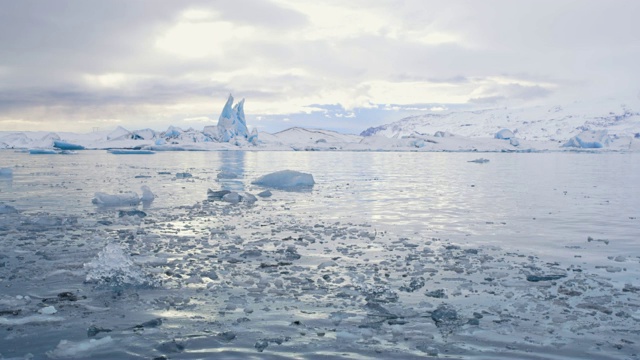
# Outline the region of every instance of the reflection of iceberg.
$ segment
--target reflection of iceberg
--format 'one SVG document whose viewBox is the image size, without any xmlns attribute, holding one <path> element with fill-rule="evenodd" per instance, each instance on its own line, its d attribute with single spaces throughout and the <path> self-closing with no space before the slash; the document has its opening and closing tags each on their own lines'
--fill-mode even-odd
<svg viewBox="0 0 640 360">
<path fill-rule="evenodd" d="M 108 151 L 109 153 L 117 155 L 141 154 L 143 155 L 150 154 L 155 154 L 155 152 L 150 150 L 143 150 L 123 149 L 114 149 Z"/>
<path fill-rule="evenodd" d="M 311 174 L 290 170 L 282 170 L 262 176 L 252 182 L 252 184 L 279 189 L 286 189 L 309 188 L 315 184 L 313 177 Z"/>
<path fill-rule="evenodd" d="M 242 180 L 244 172 L 245 152 L 241 151 L 234 151 L 232 152 L 225 152 L 219 153 L 221 162 L 220 171 L 216 176 L 218 182 L 224 190 L 239 191 L 244 191 L 244 184 Z"/>
</svg>

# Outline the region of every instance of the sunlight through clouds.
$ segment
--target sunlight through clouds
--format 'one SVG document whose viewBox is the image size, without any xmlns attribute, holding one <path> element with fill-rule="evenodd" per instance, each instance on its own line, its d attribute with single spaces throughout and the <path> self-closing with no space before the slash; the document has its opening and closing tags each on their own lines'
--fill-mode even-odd
<svg viewBox="0 0 640 360">
<path fill-rule="evenodd" d="M 170 53 L 179 57 L 190 58 L 201 58 L 210 56 L 217 57 L 227 56 L 226 47 L 234 47 L 246 40 L 254 40 L 261 35 L 251 26 L 237 24 L 221 19 L 218 13 L 192 9 L 185 11 L 179 21 L 164 32 L 155 42 L 156 48 Z"/>
</svg>

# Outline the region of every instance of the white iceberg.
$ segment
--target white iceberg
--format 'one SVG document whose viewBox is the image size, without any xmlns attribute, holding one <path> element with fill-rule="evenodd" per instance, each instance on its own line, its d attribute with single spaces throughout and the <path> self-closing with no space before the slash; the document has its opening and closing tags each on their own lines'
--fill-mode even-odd
<svg viewBox="0 0 640 360">
<path fill-rule="evenodd" d="M 84 269 L 87 271 L 86 280 L 88 282 L 115 288 L 119 288 L 129 286 L 154 286 L 155 284 L 151 277 L 143 271 L 143 269 L 135 263 L 129 255 L 125 253 L 122 247 L 114 242 L 106 246 L 93 260 L 83 265 Z"/>
<path fill-rule="evenodd" d="M 230 192 L 222 197 L 222 201 L 227 202 L 232 204 L 236 204 L 240 202 L 241 200 L 241 195 L 236 192 Z"/>
<path fill-rule="evenodd" d="M 565 147 L 588 148 L 602 148 L 609 145 L 611 140 L 608 134 L 607 130 L 587 130 L 573 137 L 562 146 Z"/>
<path fill-rule="evenodd" d="M 515 137 L 514 133 L 511 130 L 507 129 L 502 129 L 495 134 L 495 139 L 509 140 Z"/>
<path fill-rule="evenodd" d="M 290 170 L 284 170 L 264 175 L 253 181 L 252 184 L 279 189 L 288 189 L 312 187 L 315 183 L 312 175 L 311 174 Z"/>
<path fill-rule="evenodd" d="M 230 95 L 225 105 L 219 118 L 218 123 L 216 128 L 210 127 L 205 127 L 204 133 L 209 135 L 221 142 L 230 142 L 231 139 L 237 138 L 248 138 L 249 134 L 247 129 L 244 111 L 244 99 L 242 100 L 234 106 L 233 105 L 234 96 Z"/>
<path fill-rule="evenodd" d="M 109 194 L 101 192 L 96 192 L 93 199 L 92 198 L 92 203 L 99 206 L 103 206 L 107 207 L 112 206 L 134 206 L 139 204 L 140 200 L 136 192 L 129 192 L 118 194 Z"/>
<path fill-rule="evenodd" d="M 84 146 L 64 141 L 58 140 L 54 140 L 53 142 L 53 146 L 58 149 L 65 150 L 84 150 L 85 148 Z"/>
<path fill-rule="evenodd" d="M 141 187 L 142 193 L 142 195 L 140 199 L 141 202 L 147 204 L 151 203 L 155 199 L 155 195 L 152 193 L 148 185 L 144 185 Z"/>
</svg>

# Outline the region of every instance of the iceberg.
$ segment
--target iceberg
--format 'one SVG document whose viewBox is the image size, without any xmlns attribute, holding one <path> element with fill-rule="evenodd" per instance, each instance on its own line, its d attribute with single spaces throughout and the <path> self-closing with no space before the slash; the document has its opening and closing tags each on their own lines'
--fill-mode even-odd
<svg viewBox="0 0 640 360">
<path fill-rule="evenodd" d="M 96 192 L 93 199 L 92 198 L 92 203 L 98 206 L 103 206 L 107 207 L 114 206 L 134 206 L 139 204 L 140 200 L 136 192 L 128 192 L 114 195 L 101 192 Z"/>
<path fill-rule="evenodd" d="M 509 140 L 515 137 L 514 133 L 511 130 L 507 129 L 502 129 L 495 134 L 495 138 L 498 139 L 505 140 Z"/>
<path fill-rule="evenodd" d="M 215 130 L 210 127 L 205 127 L 204 133 L 214 137 L 221 142 L 230 142 L 230 140 L 237 137 L 248 138 L 249 134 L 247 129 L 244 111 L 244 99 L 242 100 L 234 106 L 233 105 L 234 97 L 230 94 L 228 99 L 222 111 L 218 121 L 217 127 Z"/>
<path fill-rule="evenodd" d="M 40 155 L 47 155 L 58 154 L 59 152 L 55 150 L 51 149 L 29 149 L 29 153 L 31 154 Z"/>
<path fill-rule="evenodd" d="M 121 246 L 115 243 L 110 243 L 91 261 L 82 265 L 87 272 L 86 281 L 90 283 L 95 283 L 109 287 L 116 288 L 120 288 L 130 286 L 136 286 L 151 287 L 155 286 L 155 281 L 151 278 L 150 274 L 145 273 L 141 267 L 134 263 L 133 259 L 129 256 Z"/>
<path fill-rule="evenodd" d="M 58 140 L 54 140 L 52 145 L 56 148 L 63 150 L 84 150 L 85 148 L 84 146 L 63 141 Z"/>
<path fill-rule="evenodd" d="M 290 170 L 284 170 L 264 175 L 253 181 L 252 184 L 279 189 L 291 189 L 312 187 L 315 183 L 312 175 L 311 174 Z"/>
<path fill-rule="evenodd" d="M 248 138 L 248 142 L 254 145 L 256 145 L 258 141 L 258 132 L 257 128 L 254 127 L 251 132 L 251 133 Z"/>
<path fill-rule="evenodd" d="M 155 198 L 155 196 L 147 185 L 143 185 L 141 188 L 142 192 L 142 197 L 141 195 L 140 201 L 145 204 L 150 204 Z"/>
<path fill-rule="evenodd" d="M 607 130 L 587 130 L 573 137 L 562 146 L 565 147 L 588 148 L 603 148 L 604 146 L 608 146 L 611 140 L 608 134 Z"/>
</svg>

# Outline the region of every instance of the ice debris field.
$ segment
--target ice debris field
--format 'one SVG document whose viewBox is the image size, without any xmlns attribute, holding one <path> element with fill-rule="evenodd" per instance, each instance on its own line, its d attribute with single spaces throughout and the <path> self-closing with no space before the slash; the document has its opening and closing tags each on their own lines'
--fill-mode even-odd
<svg viewBox="0 0 640 360">
<path fill-rule="evenodd" d="M 245 179 L 244 175 L 223 169 L 206 181 L 198 173 L 157 171 L 156 176 L 119 176 L 118 187 L 125 190 L 134 178 L 146 181 L 140 192 L 96 192 L 93 199 L 82 199 L 77 211 L 49 213 L 35 208 L 26 210 L 3 202 L 0 208 L 0 240 L 4 249 L 0 257 L 0 353 L 3 358 L 100 359 L 304 358 L 315 359 L 333 358 L 564 359 L 633 359 L 638 357 L 640 333 L 640 283 L 638 279 L 640 254 L 631 252 L 611 256 L 607 265 L 593 267 L 572 261 L 560 261 L 485 243 L 455 242 L 431 232 L 384 226 L 355 218 L 336 220 L 329 211 L 308 213 L 299 206 L 315 197 L 330 201 L 329 183 L 318 184 L 313 174 L 291 170 L 271 172 Z M 208 189 L 196 195 L 200 200 L 188 205 L 155 207 L 161 180 L 172 175 L 172 182 L 194 189 L 199 182 Z M 612 250 L 608 239 L 588 236 L 572 252 Z M 458 162 L 467 168 L 484 169 L 494 163 L 482 158 Z M 19 177 L 20 167 L 0 172 L 6 177 Z M 221 185 L 246 184 L 238 191 Z M 128 175 L 145 168 L 135 167 Z"/>
</svg>

